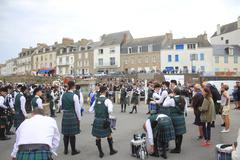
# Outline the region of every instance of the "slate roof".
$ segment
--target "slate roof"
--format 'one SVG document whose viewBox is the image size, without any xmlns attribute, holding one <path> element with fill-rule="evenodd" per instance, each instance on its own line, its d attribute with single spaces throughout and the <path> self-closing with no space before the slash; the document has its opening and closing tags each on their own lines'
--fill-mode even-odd
<svg viewBox="0 0 240 160">
<path fill-rule="evenodd" d="M 129 38 L 127 39 L 133 39 L 131 33 L 128 31 L 121 31 L 123 32 L 119 32 L 108 34 L 104 34 L 102 37 L 101 44 L 102 42 L 101 46 L 105 46 L 112 45 L 121 44 L 123 40 L 125 35 Z"/>
<path fill-rule="evenodd" d="M 238 29 L 238 25 L 237 22 L 238 21 L 234 22 L 224 25 L 220 27 L 221 34 L 220 35 L 234 31 Z M 212 36 L 213 37 L 218 36 L 216 31 Z"/>
<path fill-rule="evenodd" d="M 165 37 L 166 36 L 162 35 L 160 36 L 147 37 L 141 38 L 137 38 L 131 41 L 130 41 L 126 44 L 123 46 L 142 46 L 152 44 L 161 44 Z"/>
<path fill-rule="evenodd" d="M 233 47 L 233 56 L 240 56 L 240 46 L 238 45 L 212 45 L 213 49 L 213 55 L 216 56 L 223 56 L 227 54 L 226 50 L 228 49 L 226 48 Z"/>
</svg>

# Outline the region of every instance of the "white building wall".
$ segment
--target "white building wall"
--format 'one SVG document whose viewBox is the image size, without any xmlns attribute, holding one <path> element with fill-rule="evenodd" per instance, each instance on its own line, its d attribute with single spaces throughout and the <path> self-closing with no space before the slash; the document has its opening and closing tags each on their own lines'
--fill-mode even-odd
<svg viewBox="0 0 240 160">
<path fill-rule="evenodd" d="M 188 67 L 188 71 L 191 72 L 192 70 L 192 66 L 196 66 L 196 71 L 200 71 L 201 66 L 204 66 L 205 68 L 205 72 L 213 72 L 213 49 L 211 48 L 198 48 L 194 50 L 182 49 L 184 50 L 173 50 L 175 49 L 167 50 L 161 50 L 161 68 L 162 72 L 166 67 L 173 67 L 173 68 L 177 67 L 183 71 L 183 67 L 186 66 Z M 191 61 L 190 55 L 192 54 L 198 54 L 198 60 L 196 61 Z M 204 55 L 204 59 L 202 62 L 200 59 L 200 53 L 203 53 Z M 172 61 L 170 62 L 168 62 L 168 55 L 171 55 L 172 57 Z M 175 60 L 175 55 L 179 55 L 179 60 L 177 63 Z M 185 46 L 184 48 L 186 48 Z"/>
<path fill-rule="evenodd" d="M 112 66 L 110 64 L 110 59 L 111 57 L 115 57 L 115 66 L 120 67 L 120 45 L 114 45 L 112 46 L 105 46 L 94 49 L 94 69 L 98 68 L 99 67 L 108 67 Z M 98 59 L 101 58 L 103 59 L 103 65 L 101 66 L 98 65 Z M 110 53 L 110 49 L 111 49 L 113 48 L 115 49 L 115 53 Z M 103 54 L 99 54 L 99 49 L 103 49 Z"/>
<path fill-rule="evenodd" d="M 57 68 L 56 73 L 59 75 L 67 75 L 71 74 L 71 68 L 73 71 L 74 63 L 74 55 L 72 54 L 68 54 L 66 55 L 58 55 L 57 58 Z M 69 61 L 67 63 L 67 57 L 69 57 Z M 59 60 L 62 59 L 62 61 Z"/>
<path fill-rule="evenodd" d="M 219 35 L 214 37 L 211 37 L 211 42 L 214 46 L 214 44 L 220 45 L 224 45 L 226 44 L 225 41 L 228 40 L 229 40 L 229 44 L 232 45 L 240 45 L 240 29 L 236 30 L 235 31 L 224 34 Z M 223 40 L 221 40 L 221 37 L 223 37 Z"/>
</svg>

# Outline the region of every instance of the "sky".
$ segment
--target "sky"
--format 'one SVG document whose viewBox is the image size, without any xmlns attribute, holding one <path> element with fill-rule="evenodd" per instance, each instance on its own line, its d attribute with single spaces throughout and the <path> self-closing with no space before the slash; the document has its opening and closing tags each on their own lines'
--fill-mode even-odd
<svg viewBox="0 0 240 160">
<path fill-rule="evenodd" d="M 50 45 L 57 41 L 60 43 L 63 37 L 67 37 L 72 38 L 76 41 L 84 38 L 91 39 L 95 41 L 99 40 L 101 35 L 121 31 L 129 30 L 134 38 L 166 34 L 168 32 L 172 32 L 174 38 L 193 37 L 206 32 L 210 38 L 216 30 L 216 24 L 222 25 L 236 21 L 238 16 L 240 16 L 240 0 L 149 0 L 0 0 L 0 63 L 4 63 L 8 59 L 17 57 L 23 48 L 35 47 L 37 43 L 46 43 Z"/>
</svg>

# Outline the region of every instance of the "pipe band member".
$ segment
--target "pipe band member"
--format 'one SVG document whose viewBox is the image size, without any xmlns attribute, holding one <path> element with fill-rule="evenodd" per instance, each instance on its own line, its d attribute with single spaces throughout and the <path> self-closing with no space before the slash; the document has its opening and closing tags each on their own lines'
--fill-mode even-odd
<svg viewBox="0 0 240 160">
<path fill-rule="evenodd" d="M 186 127 L 184 113 L 185 103 L 186 105 L 184 98 L 180 96 L 181 91 L 180 90 L 179 88 L 175 87 L 173 90 L 173 94 L 167 97 L 163 104 L 163 107 L 169 107 L 170 113 L 170 117 L 172 120 L 173 125 L 174 127 L 176 139 L 175 140 L 175 145 L 176 145 L 175 149 L 171 150 L 171 153 L 181 153 L 181 148 L 183 136 L 186 132 Z"/>
<path fill-rule="evenodd" d="M 133 91 L 132 96 L 131 102 L 133 105 L 131 113 L 130 111 L 129 113 L 132 114 L 135 109 L 135 113 L 137 113 L 137 106 L 139 105 L 139 101 L 140 91 L 135 83 L 133 84 L 133 88 L 132 93 Z"/>
<path fill-rule="evenodd" d="M 15 112 L 14 125 L 16 129 L 17 130 L 20 125 L 27 117 L 27 113 L 25 108 L 26 100 L 25 96 L 23 95 L 27 92 L 27 88 L 26 86 L 22 86 L 20 89 L 20 92 L 16 95 L 15 102 Z"/>
<path fill-rule="evenodd" d="M 62 108 L 63 112 L 62 123 L 62 134 L 64 135 L 63 139 L 64 143 L 64 154 L 67 155 L 68 153 L 68 148 L 69 140 L 71 145 L 72 153 L 70 154 L 75 155 L 80 153 L 80 151 L 76 150 L 76 139 L 75 135 L 79 134 L 80 132 L 80 128 L 81 112 L 80 114 L 81 109 L 78 96 L 75 94 L 74 93 L 75 88 L 75 84 L 73 81 L 69 81 L 68 84 L 68 89 L 62 96 L 60 101 Z"/>
<path fill-rule="evenodd" d="M 101 143 L 101 138 L 107 138 L 110 150 L 110 155 L 113 155 L 117 153 L 118 152 L 114 149 L 113 148 L 113 141 L 112 134 L 111 136 L 112 131 L 110 127 L 109 116 L 109 114 L 113 112 L 113 105 L 110 99 L 106 98 L 107 91 L 107 87 L 103 86 L 101 86 L 100 89 L 100 95 L 95 101 L 91 107 L 89 111 L 95 113 L 95 118 L 93 124 L 92 130 L 92 134 L 95 138 L 96 136 L 96 143 L 99 153 L 99 157 L 102 158 L 104 157 L 104 154 L 102 150 Z"/>
<path fill-rule="evenodd" d="M 166 152 L 169 141 L 174 140 L 175 138 L 175 134 L 174 129 L 171 118 L 166 115 L 162 114 L 159 114 L 155 111 L 151 111 L 151 115 L 147 120 L 144 125 L 144 130 L 147 132 L 149 144 L 151 145 L 151 152 L 153 152 L 149 155 L 156 157 L 159 157 L 160 148 L 162 148 L 162 152 L 161 157 L 164 157 L 162 158 L 167 159 L 167 155 Z"/>
<path fill-rule="evenodd" d="M 4 104 L 5 98 L 7 94 L 7 89 L 6 87 L 2 87 L 1 89 L 0 87 L 0 140 L 9 140 L 10 138 L 5 135 L 5 133 L 7 125 L 7 109 L 8 107 Z"/>
<path fill-rule="evenodd" d="M 42 109 L 43 109 L 43 105 L 41 97 L 43 95 L 42 90 L 40 87 L 36 87 L 38 88 L 35 88 L 33 93 L 34 95 L 34 97 L 31 102 L 32 108 L 34 109 L 38 107 Z"/>
<path fill-rule="evenodd" d="M 33 110 L 31 118 L 25 120 L 19 127 L 16 132 L 16 140 L 11 156 L 13 160 L 31 160 L 29 159 L 38 160 L 52 160 L 52 153 L 56 155 L 56 151 L 59 145 L 60 139 L 60 134 L 57 125 L 56 121 L 54 119 L 47 116 L 44 116 L 44 112 L 43 109 L 37 108 Z"/>
</svg>

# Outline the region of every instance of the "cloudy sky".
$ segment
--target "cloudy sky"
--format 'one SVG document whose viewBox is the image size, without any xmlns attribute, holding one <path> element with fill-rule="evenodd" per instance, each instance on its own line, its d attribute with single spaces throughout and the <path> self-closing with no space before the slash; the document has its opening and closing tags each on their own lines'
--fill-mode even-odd
<svg viewBox="0 0 240 160">
<path fill-rule="evenodd" d="M 2 63 L 7 59 L 16 57 L 21 50 L 21 48 L 32 47 L 36 46 L 36 43 L 41 42 L 52 44 L 56 41 L 60 42 L 63 37 L 69 37 L 78 40 L 82 38 L 86 38 L 95 40 L 99 40 L 99 37 L 104 34 L 126 30 L 129 30 L 135 38 L 138 37 L 160 35 L 170 31 L 174 34 L 174 38 L 178 38 L 196 36 L 206 31 L 210 37 L 214 33 L 217 24 L 224 24 L 236 21 L 238 16 L 240 16 L 240 1 L 238 0 L 160 0 L 0 0 L 0 63 Z"/>
</svg>

